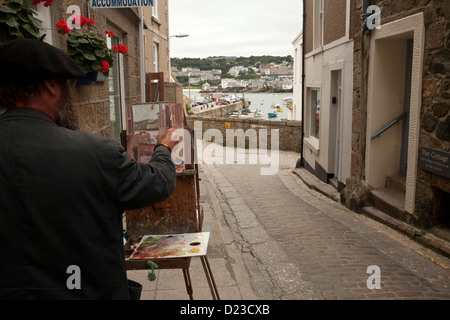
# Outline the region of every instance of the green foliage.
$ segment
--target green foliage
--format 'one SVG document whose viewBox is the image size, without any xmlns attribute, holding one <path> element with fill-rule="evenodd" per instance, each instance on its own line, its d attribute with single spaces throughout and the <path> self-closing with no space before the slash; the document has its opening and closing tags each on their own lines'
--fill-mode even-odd
<svg viewBox="0 0 450 320">
<path fill-rule="evenodd" d="M 74 31 L 71 31 L 68 35 L 67 41 L 68 45 L 68 54 L 84 69 L 86 73 L 97 72 L 101 67 L 101 62 L 105 60 L 112 66 L 113 62 L 111 50 L 107 46 L 105 39 L 93 32 L 90 32 L 85 34 Z M 102 73 L 106 76 L 109 76 L 109 71 Z"/>
<path fill-rule="evenodd" d="M 264 56 L 236 57 L 237 58 L 216 57 L 201 59 L 203 58 L 171 58 L 171 65 L 178 68 L 180 70 L 183 68 L 191 67 L 192 68 L 197 68 L 201 70 L 207 70 L 218 69 L 222 70 L 222 74 L 227 74 L 231 67 L 238 66 L 242 66 L 246 67 L 264 65 L 273 62 L 279 64 L 285 61 L 293 64 L 293 57 L 289 55 L 284 57 L 276 56 L 269 56 Z"/>
<path fill-rule="evenodd" d="M 40 37 L 39 30 L 40 32 L 41 27 L 33 16 L 34 10 L 27 7 L 23 0 L 0 0 L 0 45 L 15 39 L 39 39 Z"/>
</svg>

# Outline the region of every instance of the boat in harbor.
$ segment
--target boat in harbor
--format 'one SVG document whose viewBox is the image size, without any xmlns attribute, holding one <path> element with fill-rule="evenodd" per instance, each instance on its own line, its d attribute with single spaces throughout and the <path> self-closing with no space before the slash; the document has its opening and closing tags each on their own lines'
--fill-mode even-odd
<svg viewBox="0 0 450 320">
<path fill-rule="evenodd" d="M 254 118 L 263 118 L 264 116 L 264 112 L 263 114 L 261 110 L 259 110 L 254 113 Z"/>
<path fill-rule="evenodd" d="M 285 105 L 289 105 L 289 104 L 293 103 L 293 98 L 291 97 L 287 97 L 282 99 L 282 103 Z"/>
<path fill-rule="evenodd" d="M 278 107 L 277 110 L 277 112 L 281 112 L 284 110 L 280 107 Z"/>
<path fill-rule="evenodd" d="M 273 113 L 268 113 L 268 117 L 271 118 L 276 118 L 278 116 L 277 112 L 271 112 Z"/>
<path fill-rule="evenodd" d="M 232 118 L 237 118 L 241 116 L 242 115 L 241 112 L 237 111 L 235 111 L 231 113 L 230 116 Z"/>
<path fill-rule="evenodd" d="M 276 104 L 274 102 L 271 107 L 275 109 L 276 109 L 280 108 L 280 104 Z"/>
</svg>

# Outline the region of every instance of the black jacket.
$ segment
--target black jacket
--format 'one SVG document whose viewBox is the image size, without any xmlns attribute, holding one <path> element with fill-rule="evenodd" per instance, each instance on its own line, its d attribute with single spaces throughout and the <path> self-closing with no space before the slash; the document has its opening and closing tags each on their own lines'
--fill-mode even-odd
<svg viewBox="0 0 450 320">
<path fill-rule="evenodd" d="M 89 133 L 69 130 L 58 126 L 45 114 L 37 110 L 28 108 L 18 108 L 7 112 L 0 117 L 0 299 L 129 299 L 124 256 L 122 230 L 122 213 L 127 209 L 133 209 L 164 201 L 173 191 L 176 179 L 175 168 L 167 148 L 158 148 L 148 164 L 137 163 L 130 158 L 117 141 Z M 78 266 L 82 289 L 68 289 L 67 283 L 77 275 L 68 267 Z"/>
</svg>

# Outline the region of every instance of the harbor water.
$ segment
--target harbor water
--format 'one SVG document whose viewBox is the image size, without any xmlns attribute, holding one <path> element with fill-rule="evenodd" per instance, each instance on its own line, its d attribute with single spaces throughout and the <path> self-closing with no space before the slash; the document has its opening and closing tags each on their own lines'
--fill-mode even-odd
<svg viewBox="0 0 450 320">
<path fill-rule="evenodd" d="M 238 98 L 243 98 L 251 103 L 250 104 L 249 109 L 253 109 L 260 110 L 264 115 L 263 119 L 269 119 L 268 113 L 277 112 L 277 116 L 276 118 L 270 118 L 270 120 L 277 121 L 284 120 L 288 120 L 288 110 L 287 106 L 283 105 L 283 99 L 290 97 L 292 97 L 292 93 L 228 93 L 229 96 L 235 96 Z M 200 95 L 200 90 L 194 89 L 189 90 L 184 90 L 184 95 L 191 98 L 194 102 L 199 101 L 203 101 L 204 98 Z M 278 112 L 276 108 L 271 107 L 278 104 L 282 108 L 282 112 Z"/>
</svg>

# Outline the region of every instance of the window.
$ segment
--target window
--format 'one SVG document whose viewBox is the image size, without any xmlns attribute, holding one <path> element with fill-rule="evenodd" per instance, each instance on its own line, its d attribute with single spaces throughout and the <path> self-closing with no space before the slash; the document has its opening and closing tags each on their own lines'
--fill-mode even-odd
<svg viewBox="0 0 450 320">
<path fill-rule="evenodd" d="M 45 33 L 46 35 L 43 41 L 49 44 L 53 45 L 53 36 L 52 32 L 53 28 L 53 25 L 50 12 L 50 7 L 46 7 L 41 3 L 42 4 L 34 5 L 30 5 L 31 9 L 35 10 L 34 18 L 41 24 L 42 28 L 39 33 L 42 37 Z"/>
<path fill-rule="evenodd" d="M 311 119 L 310 136 L 314 137 L 318 139 L 320 138 L 320 104 L 321 94 L 320 90 L 316 89 L 312 89 L 311 92 L 311 101 L 310 106 L 311 114 Z"/>
<path fill-rule="evenodd" d="M 158 0 L 153 0 L 152 12 L 152 16 L 158 19 Z"/>
<path fill-rule="evenodd" d="M 317 49 L 321 47 L 323 43 L 323 36 L 324 4 L 324 0 L 314 0 L 314 13 L 313 24 L 314 22 L 313 31 L 313 49 Z"/>
<path fill-rule="evenodd" d="M 110 113 L 111 129 L 113 138 L 120 142 L 120 135 L 123 129 L 122 118 L 123 92 L 122 79 L 123 79 L 122 72 L 122 64 L 121 55 L 113 54 L 113 66 L 110 70 L 108 79 L 109 87 Z M 115 30 L 114 31 L 115 36 L 107 38 L 107 42 L 108 48 L 112 49 L 113 44 L 114 45 L 118 46 L 121 41 L 120 33 Z M 112 30 L 112 28 L 108 26 L 108 30 Z"/>
<path fill-rule="evenodd" d="M 159 43 L 155 42 L 153 44 L 153 72 L 159 72 Z"/>
</svg>

